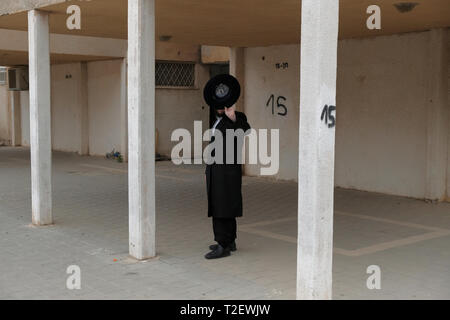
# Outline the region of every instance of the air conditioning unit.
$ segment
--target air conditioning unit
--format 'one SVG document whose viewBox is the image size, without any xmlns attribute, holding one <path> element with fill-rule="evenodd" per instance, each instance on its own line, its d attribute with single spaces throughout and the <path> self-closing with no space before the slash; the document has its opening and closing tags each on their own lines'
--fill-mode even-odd
<svg viewBox="0 0 450 320">
<path fill-rule="evenodd" d="M 14 91 L 24 91 L 28 90 L 29 86 L 28 73 L 28 68 L 24 67 L 19 67 L 21 68 L 12 68 L 8 69 L 8 78 L 9 90 Z"/>
</svg>

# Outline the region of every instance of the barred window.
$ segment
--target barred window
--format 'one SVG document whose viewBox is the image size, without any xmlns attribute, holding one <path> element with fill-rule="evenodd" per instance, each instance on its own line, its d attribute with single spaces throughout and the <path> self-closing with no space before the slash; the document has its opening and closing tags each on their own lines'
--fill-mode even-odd
<svg viewBox="0 0 450 320">
<path fill-rule="evenodd" d="M 195 64 L 193 63 L 162 62 L 158 61 L 155 66 L 156 86 L 159 87 L 182 87 L 193 88 L 195 85 Z"/>
<path fill-rule="evenodd" d="M 5 85 L 7 82 L 7 68 L 5 67 L 0 67 L 0 85 Z"/>
</svg>

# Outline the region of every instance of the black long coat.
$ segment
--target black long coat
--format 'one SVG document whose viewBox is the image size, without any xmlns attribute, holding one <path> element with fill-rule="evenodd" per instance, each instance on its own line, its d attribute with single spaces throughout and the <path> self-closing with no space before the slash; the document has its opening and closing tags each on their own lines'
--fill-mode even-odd
<svg viewBox="0 0 450 320">
<path fill-rule="evenodd" d="M 242 196 L 241 192 L 242 178 L 242 165 L 235 161 L 234 164 L 226 164 L 226 129 L 242 129 L 244 132 L 251 128 L 244 113 L 235 111 L 237 121 L 233 122 L 224 114 L 221 121 L 217 125 L 215 130 L 220 130 L 223 137 L 223 164 L 214 163 L 206 166 L 206 180 L 208 200 L 208 217 L 215 217 L 230 218 L 242 216 Z M 237 140 L 235 137 L 234 146 L 234 155 L 236 161 L 237 149 Z"/>
</svg>

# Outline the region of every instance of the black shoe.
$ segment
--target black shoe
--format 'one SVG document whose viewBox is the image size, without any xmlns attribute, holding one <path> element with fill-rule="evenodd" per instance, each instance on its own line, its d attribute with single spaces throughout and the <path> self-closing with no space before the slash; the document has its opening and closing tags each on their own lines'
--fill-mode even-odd
<svg viewBox="0 0 450 320">
<path fill-rule="evenodd" d="M 230 255 L 230 250 L 229 248 L 225 248 L 223 247 L 219 244 L 216 249 L 206 254 L 205 257 L 207 259 L 213 259 L 225 257 Z"/>
<path fill-rule="evenodd" d="M 236 244 L 234 240 L 230 245 L 230 247 L 229 245 L 230 251 L 236 251 L 237 247 L 236 249 Z M 209 248 L 211 250 L 216 250 L 218 246 L 218 244 L 212 244 L 214 245 L 210 245 Z"/>
</svg>

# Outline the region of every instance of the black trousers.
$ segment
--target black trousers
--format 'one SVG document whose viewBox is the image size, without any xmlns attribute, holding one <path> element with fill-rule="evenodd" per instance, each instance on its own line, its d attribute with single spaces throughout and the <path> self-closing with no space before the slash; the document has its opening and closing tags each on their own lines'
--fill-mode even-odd
<svg viewBox="0 0 450 320">
<path fill-rule="evenodd" d="M 236 218 L 218 218 L 212 217 L 213 228 L 214 234 L 214 240 L 219 243 L 223 247 L 227 247 L 236 239 L 237 235 L 236 236 L 237 227 Z"/>
</svg>

